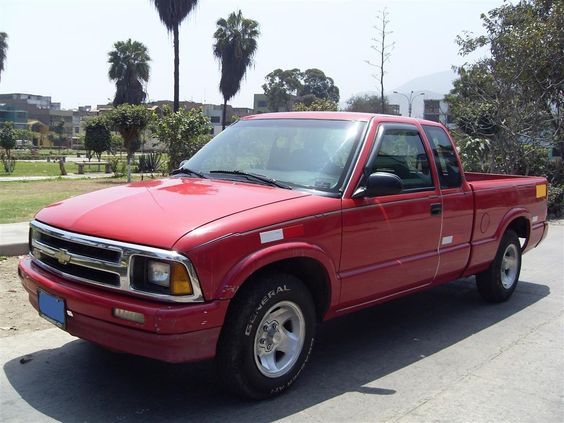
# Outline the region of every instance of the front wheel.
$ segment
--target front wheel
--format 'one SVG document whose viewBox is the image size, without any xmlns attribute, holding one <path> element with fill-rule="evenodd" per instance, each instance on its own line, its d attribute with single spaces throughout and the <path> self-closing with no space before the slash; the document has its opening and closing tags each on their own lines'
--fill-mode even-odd
<svg viewBox="0 0 564 423">
<path fill-rule="evenodd" d="M 478 291 L 485 300 L 492 302 L 502 302 L 507 300 L 512 294 L 516 287 L 519 277 L 521 265 L 521 247 L 516 233 L 511 230 L 507 230 L 501 240 L 495 259 L 487 270 L 477 275 L 476 276 Z"/>
<path fill-rule="evenodd" d="M 290 274 L 273 273 L 252 281 L 249 288 L 243 287 L 231 305 L 218 347 L 218 360 L 220 375 L 229 389 L 248 398 L 259 399 L 269 397 L 284 392 L 296 380 L 307 361 L 313 345 L 316 321 L 314 305 L 309 291 L 300 280 Z"/>
</svg>

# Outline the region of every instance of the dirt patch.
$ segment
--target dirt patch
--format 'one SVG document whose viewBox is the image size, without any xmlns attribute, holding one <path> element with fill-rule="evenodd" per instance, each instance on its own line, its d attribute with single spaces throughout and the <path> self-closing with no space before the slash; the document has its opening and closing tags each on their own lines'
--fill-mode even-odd
<svg viewBox="0 0 564 423">
<path fill-rule="evenodd" d="M 11 336 L 32 331 L 54 327 L 52 324 L 40 317 L 38 313 L 29 302 L 27 293 L 22 286 L 19 279 L 17 271 L 17 266 L 19 259 L 16 257 L 10 257 L 6 258 L 0 257 L 0 338 Z"/>
</svg>

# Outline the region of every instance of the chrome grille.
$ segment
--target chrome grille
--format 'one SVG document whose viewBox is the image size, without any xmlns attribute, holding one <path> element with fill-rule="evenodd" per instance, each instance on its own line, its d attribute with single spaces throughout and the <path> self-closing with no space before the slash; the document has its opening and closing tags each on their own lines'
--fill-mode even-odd
<svg viewBox="0 0 564 423">
<path fill-rule="evenodd" d="M 37 221 L 32 221 L 30 232 L 30 253 L 35 264 L 65 279 L 88 284 L 95 285 L 139 296 L 166 301 L 179 302 L 202 302 L 203 298 L 196 272 L 188 258 L 174 251 L 160 249 L 110 240 L 79 234 L 55 228 Z M 174 296 L 162 293 L 137 290 L 131 280 L 132 271 L 136 256 L 140 256 L 182 263 L 186 268 L 190 277 L 194 294 L 182 296 Z"/>
</svg>

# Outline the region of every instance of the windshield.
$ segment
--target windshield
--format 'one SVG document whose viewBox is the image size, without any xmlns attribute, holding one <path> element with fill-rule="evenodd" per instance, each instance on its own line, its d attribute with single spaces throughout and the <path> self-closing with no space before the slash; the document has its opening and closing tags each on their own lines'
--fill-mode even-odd
<svg viewBox="0 0 564 423">
<path fill-rule="evenodd" d="M 346 172 L 356 147 L 366 126 L 366 122 L 308 119 L 258 119 L 240 121 L 228 128 L 212 140 L 188 161 L 184 162 L 183 167 L 206 175 L 206 177 L 243 180 L 232 170 L 262 176 L 294 188 L 312 189 L 329 192 L 339 192 L 344 182 Z"/>
</svg>

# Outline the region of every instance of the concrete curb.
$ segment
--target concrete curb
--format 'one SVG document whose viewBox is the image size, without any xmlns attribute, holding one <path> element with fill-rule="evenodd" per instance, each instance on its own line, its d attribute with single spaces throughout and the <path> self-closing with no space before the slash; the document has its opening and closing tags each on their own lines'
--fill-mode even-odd
<svg viewBox="0 0 564 423">
<path fill-rule="evenodd" d="M 28 245 L 29 222 L 18 222 L 20 223 L 6 224 L 0 224 L 0 256 L 16 256 L 26 254 L 29 252 Z"/>
<path fill-rule="evenodd" d="M 27 254 L 29 252 L 28 243 L 19 243 L 0 245 L 0 256 L 18 256 Z"/>
</svg>

